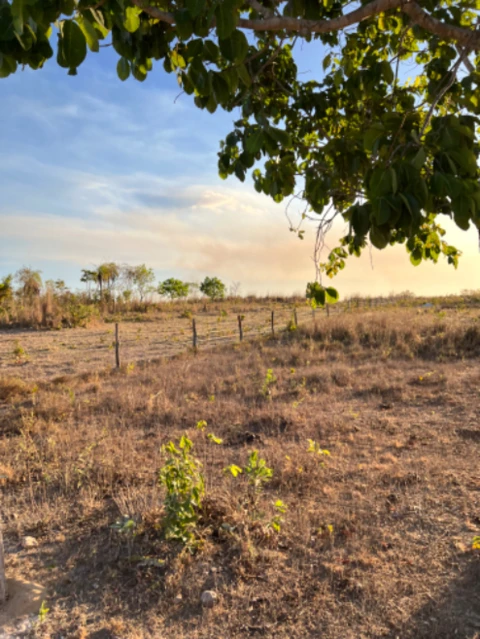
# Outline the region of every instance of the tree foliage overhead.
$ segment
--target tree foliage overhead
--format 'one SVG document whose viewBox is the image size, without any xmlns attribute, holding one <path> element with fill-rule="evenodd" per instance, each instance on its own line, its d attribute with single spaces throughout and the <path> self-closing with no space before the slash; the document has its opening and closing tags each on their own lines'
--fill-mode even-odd
<svg viewBox="0 0 480 639">
<path fill-rule="evenodd" d="M 220 177 L 234 175 L 242 181 L 251 171 L 256 189 L 278 201 L 295 196 L 306 201 L 305 215 L 319 216 L 320 229 L 326 229 L 336 214 L 346 220 L 346 234 L 320 267 L 330 277 L 343 268 L 348 255 L 359 255 L 369 242 L 379 249 L 404 242 L 414 264 L 444 256 L 456 267 L 460 253 L 444 241 L 441 216 L 450 217 L 462 229 L 480 225 L 479 147 L 480 83 L 480 0 L 284 0 L 0 0 L 0 77 L 8 77 L 22 64 L 38 69 L 54 54 L 52 44 L 56 36 L 56 62 L 74 75 L 88 53 L 111 43 L 118 55 L 117 71 L 120 79 L 144 80 L 155 66 L 177 75 L 179 84 L 200 109 L 235 111 L 234 130 L 226 136 L 219 154 Z M 323 60 L 312 59 L 312 74 L 299 74 L 295 60 L 295 47 L 315 39 L 323 45 Z"/>
</svg>

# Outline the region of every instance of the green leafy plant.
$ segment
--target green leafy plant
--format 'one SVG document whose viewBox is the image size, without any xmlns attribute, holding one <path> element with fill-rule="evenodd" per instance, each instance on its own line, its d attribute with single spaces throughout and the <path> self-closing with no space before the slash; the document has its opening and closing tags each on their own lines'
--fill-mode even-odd
<svg viewBox="0 0 480 639">
<path fill-rule="evenodd" d="M 165 515 L 163 525 L 166 538 L 176 540 L 193 549 L 198 545 L 196 530 L 200 511 L 205 492 L 203 475 L 201 471 L 201 464 L 192 454 L 193 442 L 185 435 L 180 438 L 178 448 L 172 441 L 161 448 L 165 458 L 165 463 L 159 471 L 159 483 L 167 490 L 164 501 Z"/>
<path fill-rule="evenodd" d="M 475 550 L 480 550 L 480 536 L 475 536 L 473 539 L 472 544 L 472 548 Z"/>
<path fill-rule="evenodd" d="M 270 481 L 273 475 L 273 470 L 267 466 L 265 459 L 259 457 L 257 450 L 253 450 L 249 456 L 248 461 L 243 470 L 248 478 L 249 482 L 254 488 L 258 488 L 266 482 Z"/>
<path fill-rule="evenodd" d="M 28 355 L 26 350 L 25 349 L 18 340 L 16 340 L 15 345 L 13 349 L 13 354 L 17 362 L 20 362 L 28 359 Z"/>
<path fill-rule="evenodd" d="M 50 610 L 47 606 L 45 600 L 43 600 L 40 607 L 38 615 L 38 623 L 43 623 L 45 620 Z"/>
<path fill-rule="evenodd" d="M 210 433 L 206 434 L 206 428 L 208 424 L 206 420 L 201 420 L 197 422 L 196 426 L 197 430 L 199 430 L 206 435 L 207 440 L 219 445 L 223 443 L 223 440 L 215 435 L 214 433 Z"/>
<path fill-rule="evenodd" d="M 310 439 L 308 439 L 308 445 L 307 452 L 315 455 L 322 456 L 330 456 L 331 454 L 328 450 L 324 449 L 322 449 L 318 443 L 314 440 Z"/>
<path fill-rule="evenodd" d="M 287 506 L 279 499 L 273 503 L 275 513 L 269 522 L 267 527 L 270 528 L 276 532 L 280 532 L 284 519 L 283 517 L 287 510 Z"/>
<path fill-rule="evenodd" d="M 271 387 L 277 382 L 277 378 L 274 374 L 273 369 L 268 369 L 263 382 L 261 390 L 261 394 L 265 397 L 271 398 L 272 390 L 271 392 Z"/>
</svg>

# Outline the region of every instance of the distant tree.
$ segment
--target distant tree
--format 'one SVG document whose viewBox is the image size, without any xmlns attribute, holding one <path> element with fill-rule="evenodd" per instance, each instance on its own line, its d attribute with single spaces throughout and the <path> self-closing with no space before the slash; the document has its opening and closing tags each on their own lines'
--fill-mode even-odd
<svg viewBox="0 0 480 639">
<path fill-rule="evenodd" d="M 135 288 L 137 291 L 142 303 L 146 293 L 150 290 L 152 285 L 155 280 L 155 275 L 153 269 L 149 268 L 144 264 L 136 266 L 130 266 L 128 265 L 123 267 L 123 273 L 129 288 Z"/>
<path fill-rule="evenodd" d="M 32 269 L 28 267 L 22 267 L 15 275 L 15 279 L 19 285 L 21 294 L 26 298 L 30 299 L 40 294 L 42 285 L 41 271 Z"/>
<path fill-rule="evenodd" d="M 56 293 L 61 295 L 67 292 L 68 288 L 64 280 L 60 279 L 57 279 L 54 283 L 54 288 Z"/>
<path fill-rule="evenodd" d="M 104 291 L 105 287 L 110 294 L 112 293 L 114 286 L 116 282 L 120 276 L 121 270 L 120 266 L 114 262 L 108 262 L 100 265 L 97 270 L 97 279 L 100 291 L 100 297 L 103 298 Z"/>
<path fill-rule="evenodd" d="M 219 278 L 215 277 L 206 277 L 200 285 L 200 291 L 205 295 L 213 300 L 223 299 L 226 294 L 226 286 Z"/>
<path fill-rule="evenodd" d="M 159 284 L 157 291 L 161 296 L 168 297 L 172 300 L 175 299 L 179 299 L 187 297 L 189 292 L 190 286 L 189 284 L 178 279 L 173 278 L 169 278 Z"/>
<path fill-rule="evenodd" d="M 96 269 L 82 269 L 82 274 L 81 281 L 87 284 L 88 290 L 90 290 L 90 286 L 93 282 L 98 288 L 100 299 L 103 299 L 105 288 L 111 295 L 115 284 L 121 273 L 121 267 L 117 264 L 113 262 L 100 264 Z"/>
<path fill-rule="evenodd" d="M 230 297 L 237 297 L 240 295 L 241 283 L 237 281 L 233 282 L 232 282 L 229 288 L 229 293 Z"/>
<path fill-rule="evenodd" d="M 13 275 L 6 275 L 0 282 L 0 303 L 4 302 L 11 298 L 13 294 L 13 284 L 12 286 L 13 279 Z"/>
<path fill-rule="evenodd" d="M 68 288 L 64 280 L 59 279 L 55 280 L 48 280 L 44 282 L 45 289 L 55 296 L 61 296 L 65 294 L 68 290 Z"/>
<path fill-rule="evenodd" d="M 87 293 L 89 300 L 91 296 L 91 288 L 92 284 L 97 285 L 98 281 L 97 271 L 93 270 L 86 269 L 82 269 L 81 282 L 87 284 Z"/>
</svg>

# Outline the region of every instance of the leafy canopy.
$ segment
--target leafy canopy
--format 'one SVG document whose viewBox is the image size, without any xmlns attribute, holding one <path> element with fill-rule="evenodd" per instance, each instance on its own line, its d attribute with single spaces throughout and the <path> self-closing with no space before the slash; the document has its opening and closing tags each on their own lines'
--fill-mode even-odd
<svg viewBox="0 0 480 639">
<path fill-rule="evenodd" d="M 201 292 L 208 297 L 213 300 L 218 300 L 224 298 L 226 294 L 226 286 L 219 278 L 215 277 L 209 277 L 207 276 L 202 282 L 199 287 Z"/>
<path fill-rule="evenodd" d="M 159 284 L 158 289 L 158 293 L 162 296 L 169 297 L 171 300 L 184 298 L 188 296 L 190 288 L 190 285 L 187 283 L 175 278 L 169 278 Z"/>
<path fill-rule="evenodd" d="M 0 77 L 6 78 L 24 64 L 38 70 L 54 54 L 52 43 L 56 39 L 56 62 L 74 76 L 88 53 L 111 43 L 118 56 L 118 78 L 143 81 L 156 65 L 177 76 L 179 84 L 199 108 L 214 112 L 219 107 L 236 113 L 233 131 L 227 135 L 219 154 L 220 177 L 234 175 L 242 182 L 251 171 L 256 189 L 278 202 L 296 195 L 306 201 L 305 216 L 315 217 L 324 232 L 338 214 L 348 225 L 343 239 L 318 268 L 317 282 L 308 291 L 317 304 L 337 298 L 333 290 L 323 289 L 319 282 L 322 271 L 331 277 L 344 267 L 348 255 L 359 255 L 369 242 L 380 250 L 397 243 L 405 244 L 413 265 L 427 259 L 437 262 L 442 253 L 456 268 L 460 252 L 445 241 L 440 216 L 451 217 L 459 228 L 480 227 L 479 142 L 480 33 L 475 29 L 480 16 L 480 0 L 286 0 L 0 0 Z M 312 58 L 313 75 L 298 74 L 294 53 L 303 41 L 319 40 L 324 47 L 323 69 L 318 71 Z"/>
</svg>

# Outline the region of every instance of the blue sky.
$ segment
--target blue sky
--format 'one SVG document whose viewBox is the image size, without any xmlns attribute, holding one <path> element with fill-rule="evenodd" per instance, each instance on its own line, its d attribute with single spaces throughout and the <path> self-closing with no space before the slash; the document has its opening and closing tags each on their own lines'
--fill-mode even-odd
<svg viewBox="0 0 480 639">
<path fill-rule="evenodd" d="M 287 293 L 304 291 L 305 283 L 315 277 L 312 260 L 314 228 L 308 229 L 303 243 L 288 231 L 284 204 L 278 205 L 253 190 L 251 183 L 240 184 L 234 177 L 224 182 L 218 178 L 216 165 L 219 142 L 231 129 L 235 115 L 218 111 L 213 115 L 196 108 L 189 96 L 181 95 L 174 76 L 165 74 L 160 64 L 143 85 L 131 79 L 121 84 L 115 73 L 116 57 L 110 49 L 103 49 L 99 55 L 90 54 L 76 77 L 71 77 L 52 60 L 40 72 L 26 70 L 0 82 L 0 110 L 2 151 L 0 158 L 0 277 L 25 265 L 41 269 L 45 279 L 62 277 L 73 287 L 79 286 L 80 269 L 108 260 L 153 266 L 159 280 L 173 275 L 197 282 L 207 275 L 218 275 L 227 282 L 241 281 L 243 293 Z M 403 247 L 383 253 L 375 252 L 350 265 L 336 281 L 342 293 L 361 292 L 375 294 L 408 289 L 421 293 L 455 292 L 464 288 L 480 288 L 478 241 L 475 233 L 454 232 L 452 239 L 466 252 L 458 272 L 446 266 L 412 268 Z M 298 54 L 300 70 L 316 74 L 321 67 L 322 53 L 317 47 L 307 47 Z"/>
</svg>

